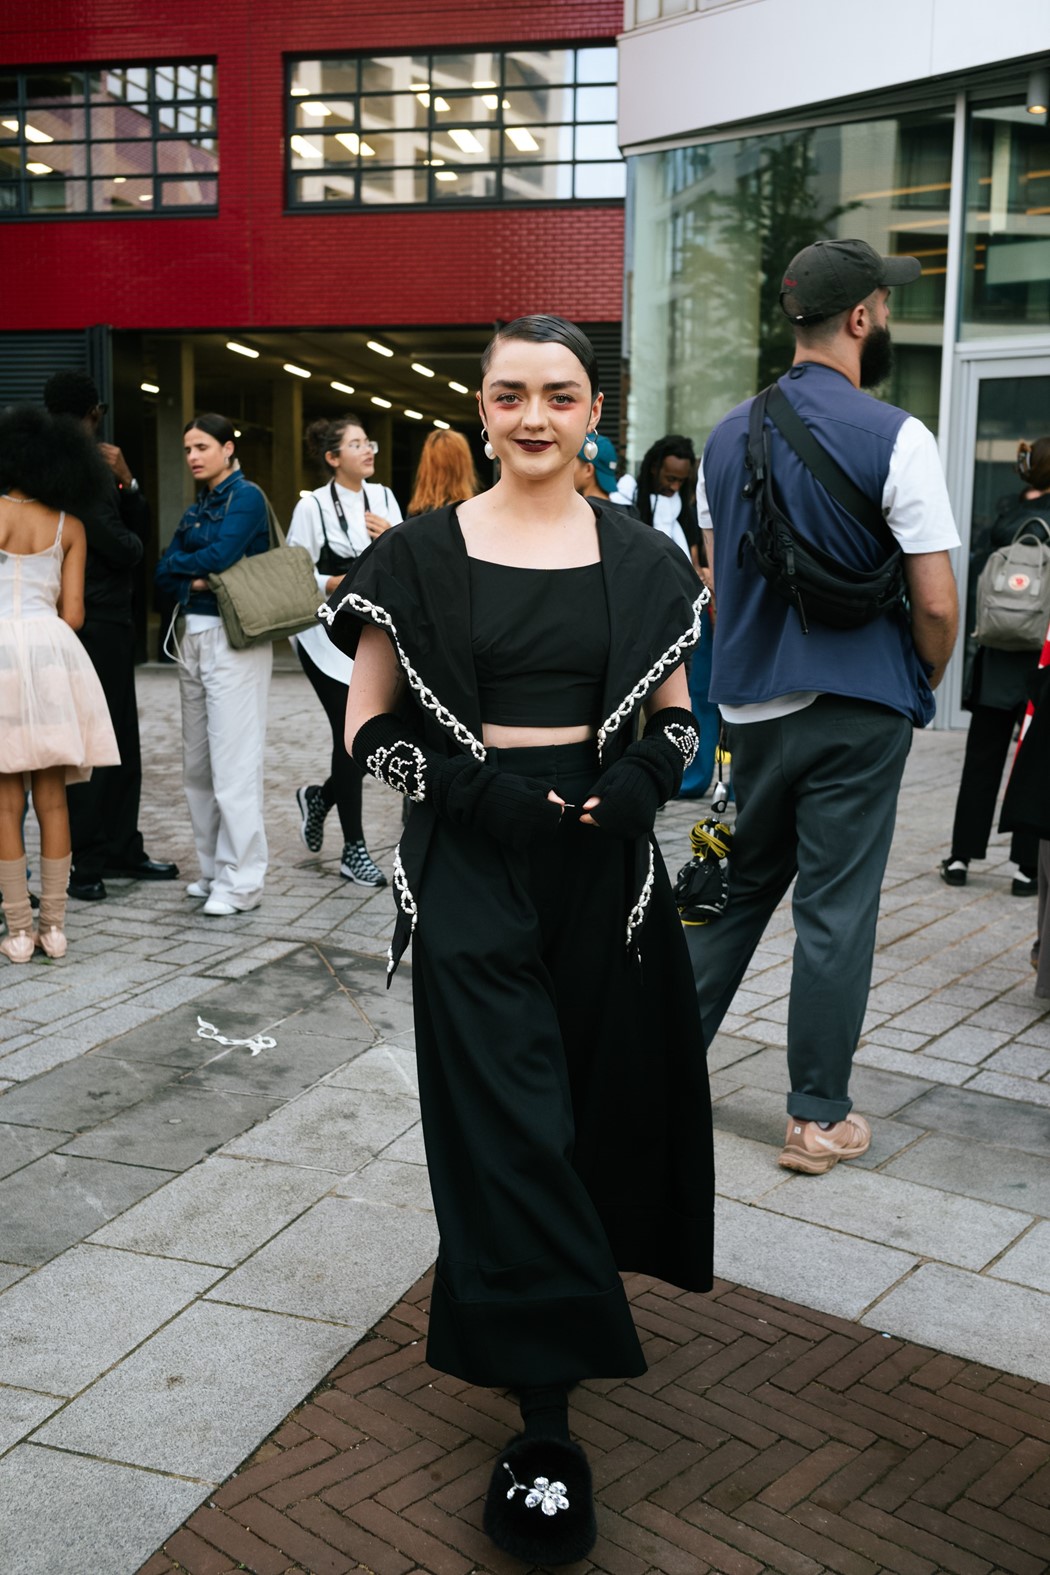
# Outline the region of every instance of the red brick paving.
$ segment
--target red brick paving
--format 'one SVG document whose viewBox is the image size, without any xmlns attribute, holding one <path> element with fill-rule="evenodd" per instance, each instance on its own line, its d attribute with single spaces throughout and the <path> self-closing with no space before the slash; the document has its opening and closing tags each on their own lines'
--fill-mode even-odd
<svg viewBox="0 0 1050 1575">
<path fill-rule="evenodd" d="M 634 1275 L 627 1282 L 650 1368 L 638 1381 L 587 1382 L 572 1396 L 572 1422 L 593 1463 L 600 1539 L 578 1575 L 823 1575 L 1046 1575 L 1050 1570 L 1050 1388 L 722 1282 L 703 1298 Z M 493 1455 L 516 1429 L 517 1411 L 508 1397 L 436 1374 L 423 1361 L 428 1276 L 335 1368 L 326 1380 L 138 1573 L 142 1575 L 221 1575 L 241 1569 L 260 1575 L 347 1575 L 523 1575 L 526 1567 L 496 1552 L 479 1527 Z"/>
</svg>

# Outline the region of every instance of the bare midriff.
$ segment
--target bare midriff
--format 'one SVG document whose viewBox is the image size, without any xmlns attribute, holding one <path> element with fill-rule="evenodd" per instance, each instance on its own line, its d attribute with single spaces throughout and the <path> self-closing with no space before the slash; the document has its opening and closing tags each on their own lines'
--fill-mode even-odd
<svg viewBox="0 0 1050 1575">
<path fill-rule="evenodd" d="M 596 737 L 596 728 L 587 724 L 572 726 L 547 727 L 531 726 L 512 726 L 499 724 L 483 723 L 482 730 L 483 743 L 488 747 L 499 749 L 538 747 L 570 744 L 587 741 Z"/>
</svg>

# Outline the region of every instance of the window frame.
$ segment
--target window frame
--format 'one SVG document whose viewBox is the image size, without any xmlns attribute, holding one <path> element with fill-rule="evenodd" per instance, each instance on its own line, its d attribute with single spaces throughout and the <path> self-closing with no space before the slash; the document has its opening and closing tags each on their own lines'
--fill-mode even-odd
<svg viewBox="0 0 1050 1575">
<path fill-rule="evenodd" d="M 16 102 L 0 110 L 0 117 L 18 120 L 17 132 L 0 127 L 0 146 L 18 151 L 18 169 L 15 178 L 0 180 L 0 187 L 17 191 L 16 206 L 0 209 L 0 224 L 219 216 L 219 162 L 213 172 L 164 171 L 159 158 L 161 146 L 210 139 L 219 159 L 218 90 L 218 59 L 213 55 L 194 57 L 35 63 L 2 67 L 2 75 L 17 82 Z M 122 181 L 149 184 L 150 203 L 120 208 L 93 206 L 94 185 L 115 180 L 114 174 L 95 171 L 92 151 L 125 144 L 149 150 L 148 171 L 126 173 Z M 40 142 L 26 136 L 26 126 L 35 114 L 47 114 L 59 109 L 76 112 L 82 119 L 81 133 Z M 145 92 L 139 100 L 95 99 L 91 78 L 116 74 L 126 79 L 131 72 L 146 72 Z M 211 94 L 199 91 L 192 97 L 165 96 L 157 91 L 157 72 L 170 71 L 176 94 L 180 69 L 197 71 L 211 67 Z M 130 110 L 148 119 L 149 131 L 145 136 L 118 135 L 115 129 L 95 135 L 94 116 L 105 108 Z M 30 161 L 45 162 L 48 145 L 80 151 L 83 170 L 49 179 L 28 171 Z M 81 187 L 85 206 L 76 209 L 32 207 L 31 191 L 72 184 Z M 30 102 L 29 81 L 65 75 L 81 78 L 80 94 L 66 98 L 35 94 Z M 215 183 L 214 202 L 165 203 L 164 192 L 190 180 Z M 178 129 L 179 114 L 189 112 L 198 120 L 209 107 L 213 115 L 211 128 Z M 168 127 L 160 117 L 166 109 L 177 123 Z"/>
<path fill-rule="evenodd" d="M 626 159 L 577 159 L 575 146 L 578 127 L 616 127 L 616 120 L 576 120 L 576 94 L 580 89 L 611 88 L 618 94 L 618 75 L 605 82 L 580 77 L 579 51 L 616 48 L 615 37 L 470 44 L 469 50 L 455 46 L 364 51 L 335 50 L 285 54 L 284 91 L 285 213 L 291 217 L 333 212 L 369 213 L 473 210 L 499 208 L 533 209 L 570 202 L 586 206 L 623 208 L 626 200 Z M 364 163 L 358 152 L 345 167 L 320 161 L 315 168 L 295 167 L 292 136 L 326 136 L 324 125 L 305 128 L 296 124 L 298 103 L 329 98 L 354 105 L 353 131 L 366 143 L 369 135 L 363 124 L 363 110 L 370 100 L 419 97 L 408 88 L 394 90 L 362 89 L 364 63 L 400 59 L 427 64 L 427 82 L 433 85 L 435 63 L 444 58 L 462 58 L 465 53 L 490 55 L 500 72 L 495 87 L 473 91 L 494 93 L 500 101 L 489 120 L 457 117 L 455 129 L 492 131 L 497 145 L 496 157 L 458 163 L 457 173 L 488 172 L 494 176 L 495 193 L 478 197 L 458 197 L 437 191 L 438 165 L 432 162 L 434 139 L 448 131 L 436 118 L 441 89 L 433 88 L 424 125 L 413 130 L 415 135 L 425 139 L 425 160 L 414 164 Z M 540 54 L 550 50 L 573 54 L 571 80 L 543 85 L 572 95 L 572 120 L 560 115 L 550 120 L 504 120 L 503 101 L 507 94 L 529 91 L 518 81 L 507 84 L 507 60 L 519 54 Z M 572 156 L 560 160 L 540 153 L 534 163 L 518 155 L 504 155 L 506 130 L 520 125 L 532 134 L 550 128 L 567 128 L 572 138 Z M 390 177 L 400 174 L 425 177 L 425 197 L 420 200 L 377 202 L 361 198 L 361 179 L 370 171 Z M 571 195 L 505 196 L 504 177 L 532 168 L 567 172 Z M 356 68 L 356 87 L 291 93 L 299 67 L 336 61 Z M 575 196 L 576 169 L 596 169 L 620 164 L 624 172 L 624 190 L 620 195 Z M 303 177 L 330 175 L 353 182 L 353 196 L 328 200 L 305 200 L 299 193 Z M 408 134 L 413 128 L 394 125 L 391 129 Z M 462 93 L 470 97 L 470 87 L 465 84 Z"/>
</svg>

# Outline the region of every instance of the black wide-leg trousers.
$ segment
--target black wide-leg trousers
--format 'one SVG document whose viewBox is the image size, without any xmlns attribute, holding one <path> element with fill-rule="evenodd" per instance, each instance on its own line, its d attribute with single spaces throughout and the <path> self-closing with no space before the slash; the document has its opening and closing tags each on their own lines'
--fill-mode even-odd
<svg viewBox="0 0 1050 1575">
<path fill-rule="evenodd" d="M 77 881 L 88 883 L 100 880 L 107 869 L 131 869 L 147 856 L 138 826 L 142 781 L 139 723 L 134 674 L 135 632 L 132 626 L 88 618 L 78 634 L 92 662 L 104 692 L 120 756 L 120 764 L 94 768 L 89 781 L 67 788 L 73 868 Z"/>
<path fill-rule="evenodd" d="M 1023 707 L 1013 710 L 977 705 L 972 712 L 954 817 L 950 856 L 966 860 L 985 859 L 1003 772 Z M 1038 858 L 1038 839 L 1032 831 L 1018 830 L 1011 836 L 1010 859 L 1029 874 L 1036 869 Z"/>
<path fill-rule="evenodd" d="M 428 1362 L 472 1383 L 507 1386 L 640 1374 L 645 1366 L 618 1270 L 635 1268 L 694 1290 L 710 1287 L 713 1184 L 706 1068 L 688 959 L 667 878 L 657 856 L 650 921 L 640 960 L 627 955 L 626 926 L 636 863 L 636 846 L 579 824 L 573 807 L 556 833 L 523 853 L 441 821 L 435 825 L 420 887 L 413 957 L 413 986 L 423 1127 L 441 1243 L 430 1315 Z M 594 744 L 489 753 L 499 768 L 536 775 L 576 807 L 589 795 L 598 774 Z"/>
</svg>

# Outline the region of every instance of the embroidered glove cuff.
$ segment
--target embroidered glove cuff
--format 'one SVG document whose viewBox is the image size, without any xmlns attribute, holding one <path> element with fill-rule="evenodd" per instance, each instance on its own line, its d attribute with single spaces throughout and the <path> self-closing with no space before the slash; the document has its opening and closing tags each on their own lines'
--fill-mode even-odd
<svg viewBox="0 0 1050 1575">
<path fill-rule="evenodd" d="M 391 712 L 373 716 L 360 727 L 353 740 L 351 754 L 357 764 L 386 785 L 415 802 L 423 802 L 427 796 L 430 770 L 435 762 L 435 755 L 424 748 L 421 741 L 401 719 Z"/>
<path fill-rule="evenodd" d="M 685 766 L 693 759 L 698 743 L 696 724 L 690 712 L 676 708 L 665 708 L 649 719 L 642 739 L 629 746 L 621 759 L 608 768 L 594 785 L 591 793 L 602 801 L 589 814 L 604 831 L 625 838 L 647 836 L 652 832 L 656 811 L 679 791 Z"/>
</svg>

